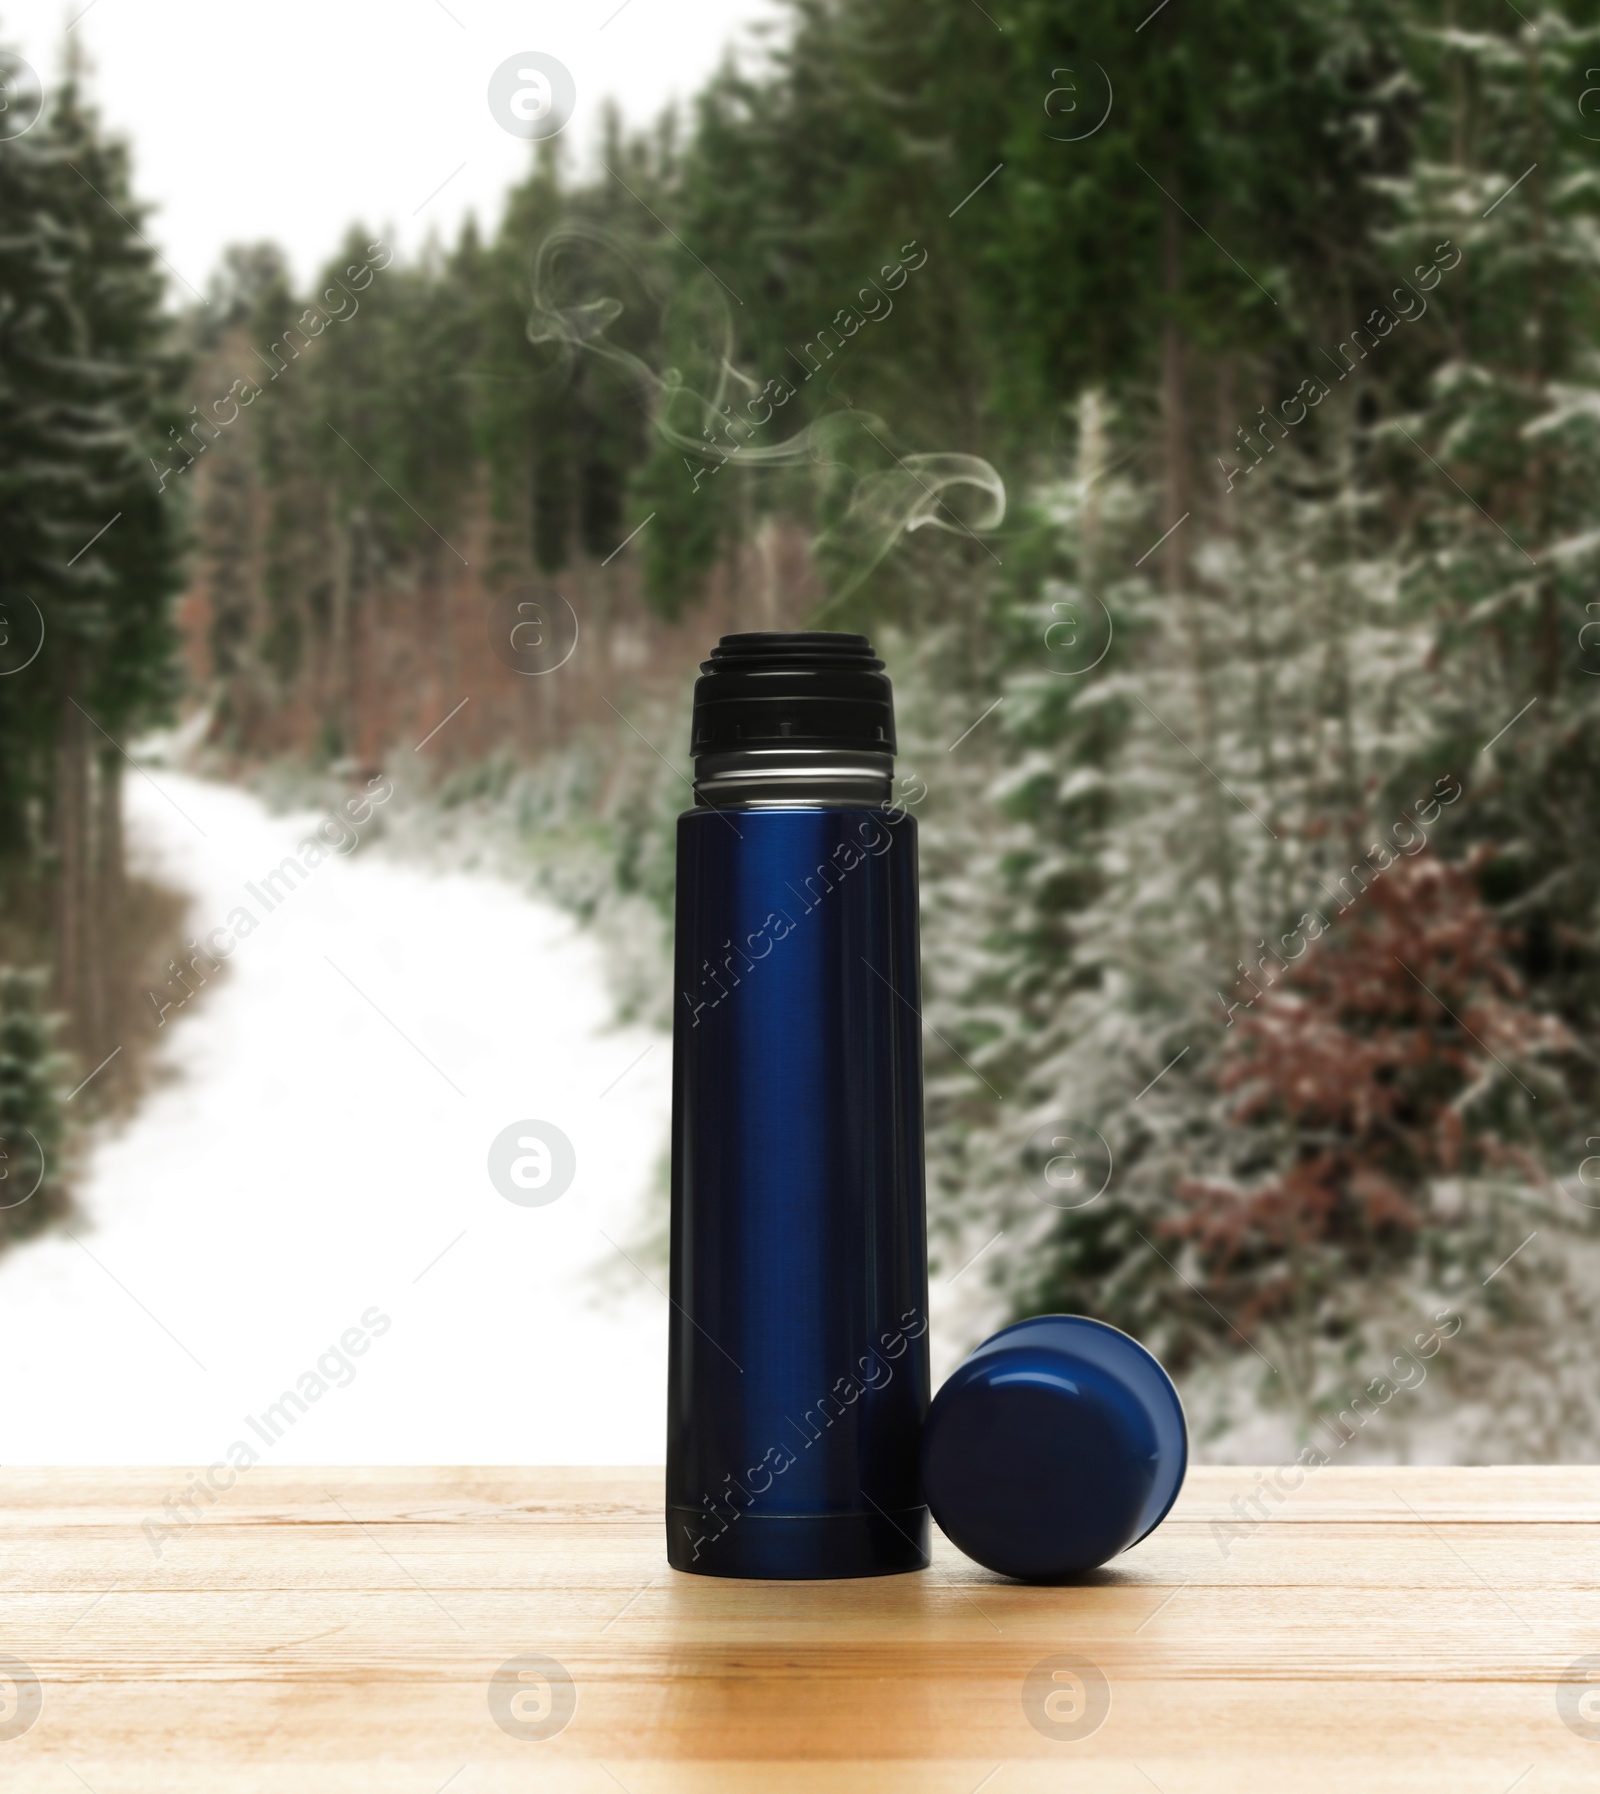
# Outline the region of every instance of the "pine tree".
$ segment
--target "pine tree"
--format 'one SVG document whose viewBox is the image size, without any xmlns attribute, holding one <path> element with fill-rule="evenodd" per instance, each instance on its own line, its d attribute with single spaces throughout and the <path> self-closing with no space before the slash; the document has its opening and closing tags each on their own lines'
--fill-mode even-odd
<svg viewBox="0 0 1600 1794">
<path fill-rule="evenodd" d="M 1441 98 L 1415 168 L 1394 188 L 1399 210 L 1394 239 L 1409 260 L 1449 237 L 1462 258 L 1437 296 L 1450 323 L 1450 348 L 1387 429 L 1386 475 L 1404 496 L 1410 604 L 1438 630 L 1438 655 L 1453 670 L 1438 729 L 1469 785 L 1452 830 L 1458 843 L 1494 842 L 1483 886 L 1522 934 L 1521 960 L 1530 982 L 1590 1039 L 1600 1016 L 1600 863 L 1593 824 L 1595 771 L 1600 760 L 1600 657 L 1591 652 L 1593 579 L 1600 538 L 1594 495 L 1600 483 L 1600 246 L 1594 229 L 1600 185 L 1583 97 L 1600 38 L 1591 7 L 1545 7 L 1526 20 L 1486 5 L 1455 11 L 1422 41 L 1431 79 Z"/>
<path fill-rule="evenodd" d="M 64 1101 L 67 1060 L 52 1044 L 60 1018 L 44 1013 L 45 974 L 0 967 L 0 1243 L 32 1233 L 65 1210 L 67 1185 Z"/>
<path fill-rule="evenodd" d="M 178 582 L 176 530 L 149 468 L 149 456 L 173 419 L 175 380 L 161 281 L 137 225 L 143 213 L 130 193 L 126 150 L 105 136 L 83 99 L 75 64 L 37 128 L 0 144 L 0 599 L 7 638 L 21 637 L 32 657 L 0 681 L 0 881 L 5 885 L 8 956 L 50 960 L 64 1038 L 82 1054 L 102 1055 L 120 1036 L 119 944 L 122 915 L 121 745 L 131 731 L 159 713 L 173 691 L 170 603 Z M 92 1100 L 101 1100 L 117 1080 L 114 1071 Z"/>
<path fill-rule="evenodd" d="M 94 411 L 84 422 L 102 515 L 97 541 L 87 532 L 74 562 L 95 599 L 66 660 L 58 817 L 60 933 L 59 982 L 77 1043 L 96 1059 L 121 1041 L 128 1014 L 119 972 L 125 902 L 121 805 L 124 743 L 133 732 L 168 713 L 177 685 L 172 604 L 180 584 L 178 521 L 150 467 L 171 436 L 193 427 L 176 406 L 184 369 L 175 352 L 162 275 L 140 229 L 146 213 L 133 194 L 126 146 L 107 137 L 83 94 L 76 64 L 48 116 L 48 142 L 53 152 L 53 212 L 66 243 L 68 296 L 94 383 Z"/>
</svg>

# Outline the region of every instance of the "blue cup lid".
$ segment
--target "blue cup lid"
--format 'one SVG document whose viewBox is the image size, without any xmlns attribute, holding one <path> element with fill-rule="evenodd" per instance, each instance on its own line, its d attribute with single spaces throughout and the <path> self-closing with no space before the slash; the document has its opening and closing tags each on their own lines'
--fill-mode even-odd
<svg viewBox="0 0 1600 1794">
<path fill-rule="evenodd" d="M 1050 1315 L 1019 1322 L 994 1335 L 962 1362 L 934 1398 L 921 1435 L 924 1491 L 935 1520 L 956 1546 L 990 1570 L 1023 1580 L 1060 1581 L 1097 1566 L 1146 1537 L 1169 1511 L 1182 1485 L 1187 1463 L 1187 1430 L 1179 1396 L 1170 1378 L 1148 1349 L 1114 1327 L 1082 1316 Z"/>
</svg>

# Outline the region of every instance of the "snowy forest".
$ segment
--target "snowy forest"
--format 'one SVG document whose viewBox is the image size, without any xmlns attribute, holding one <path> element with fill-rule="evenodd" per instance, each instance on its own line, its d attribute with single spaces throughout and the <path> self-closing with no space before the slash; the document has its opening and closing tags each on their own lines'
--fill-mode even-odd
<svg viewBox="0 0 1600 1794">
<path fill-rule="evenodd" d="M 1143 1339 L 1178 1375 L 1196 1434 L 1254 1458 L 1308 1440 L 1330 1455 L 1388 1431 L 1416 1452 L 1468 1461 L 1592 1456 L 1600 1441 L 1591 1316 L 1600 1293 L 1600 596 L 1600 6 L 1476 0 L 1318 0 L 1127 9 L 1012 0 L 1002 30 L 974 0 L 793 0 L 786 32 L 731 59 L 685 112 L 610 124 L 597 147 L 546 140 L 498 222 L 409 257 L 360 216 L 309 290 L 270 242 L 232 249 L 201 307 L 169 289 L 141 238 L 127 157 L 70 81 L 29 135 L 0 141 L 0 962 L 0 1125 L 52 1148 L 74 1119 L 65 1096 L 125 1034 L 180 926 L 124 878 L 118 795 L 136 734 L 188 719 L 196 762 L 226 777 L 342 791 L 393 780 L 386 830 L 420 850 L 520 864 L 607 940 L 620 1012 L 667 1026 L 673 818 L 686 802 L 688 695 L 697 664 L 728 628 L 861 629 L 887 659 L 900 706 L 902 801 L 921 822 L 933 1286 L 967 1333 L 1039 1311 L 1096 1314 Z M 516 617 L 538 618 L 532 665 L 506 646 Z M 0 1241 L 55 1211 L 0 1209 Z"/>
</svg>

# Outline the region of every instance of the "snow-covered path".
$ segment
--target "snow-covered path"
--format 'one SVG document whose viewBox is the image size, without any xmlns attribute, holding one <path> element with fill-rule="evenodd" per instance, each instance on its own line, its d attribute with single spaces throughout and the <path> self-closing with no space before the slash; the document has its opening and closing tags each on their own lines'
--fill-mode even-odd
<svg viewBox="0 0 1600 1794">
<path fill-rule="evenodd" d="M 274 817 L 245 792 L 163 771 L 128 781 L 129 827 L 137 862 L 194 899 L 188 926 L 202 938 L 243 904 L 262 920 L 231 954 L 224 976 L 166 1024 L 169 1071 L 124 1130 L 98 1142 L 79 1185 L 79 1220 L 0 1255 L 0 1463 L 210 1463 L 240 1440 L 273 1463 L 654 1462 L 664 1455 L 666 1300 L 603 1237 L 630 1249 L 666 1138 L 671 1050 L 650 1031 L 612 1028 L 597 946 L 564 916 L 487 877 L 431 874 L 362 853 L 330 856 L 270 911 L 249 894 L 317 825 L 317 816 Z M 486 1167 L 491 1142 L 524 1119 L 554 1124 L 576 1149 L 572 1187 L 546 1207 L 517 1206 L 495 1190 Z"/>
</svg>

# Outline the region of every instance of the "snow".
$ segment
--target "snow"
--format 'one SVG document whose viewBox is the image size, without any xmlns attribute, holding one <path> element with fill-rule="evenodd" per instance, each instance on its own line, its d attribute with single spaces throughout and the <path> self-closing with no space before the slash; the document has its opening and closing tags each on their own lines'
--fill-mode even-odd
<svg viewBox="0 0 1600 1794">
<path fill-rule="evenodd" d="M 193 897 L 188 927 L 201 938 L 243 904 L 260 920 L 204 990 L 165 1017 L 160 1076 L 128 1124 L 95 1140 L 77 1184 L 79 1217 L 0 1256 L 0 1361 L 6 1365 L 0 1460 L 11 1463 L 207 1463 L 226 1458 L 235 1440 L 277 1463 L 650 1463 L 664 1458 L 665 1279 L 636 1245 L 668 1132 L 670 1044 L 651 1030 L 613 1026 L 599 946 L 563 914 L 488 876 L 435 873 L 364 852 L 330 855 L 270 911 L 247 892 L 315 830 L 319 816 L 272 816 L 251 794 L 163 769 L 128 779 L 129 832 L 136 868 Z M 576 1148 L 573 1185 L 546 1207 L 515 1206 L 492 1186 L 486 1165 L 490 1142 L 520 1119 L 554 1123 Z M 286 1390 L 298 1390 L 305 1411 L 261 1421 Z"/>
</svg>

